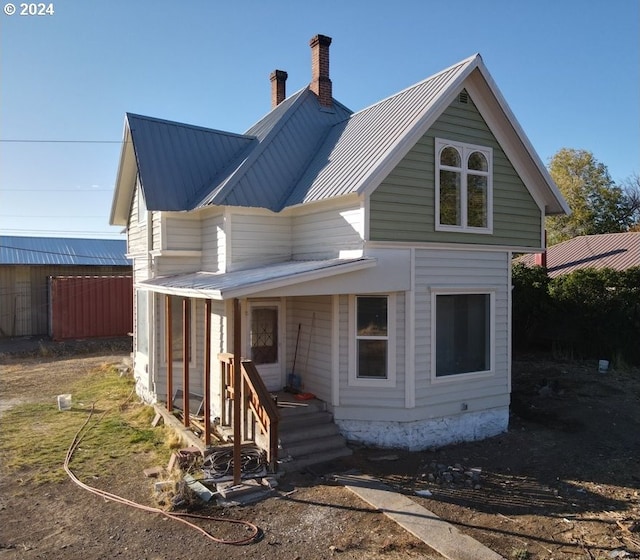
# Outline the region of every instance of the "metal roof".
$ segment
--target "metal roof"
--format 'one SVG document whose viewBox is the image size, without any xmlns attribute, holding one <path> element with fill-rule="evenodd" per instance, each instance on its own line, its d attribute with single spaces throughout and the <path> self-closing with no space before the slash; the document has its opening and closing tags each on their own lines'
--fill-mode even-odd
<svg viewBox="0 0 640 560">
<path fill-rule="evenodd" d="M 306 87 L 278 106 L 268 115 L 248 131 L 259 135 L 260 143 L 254 147 L 250 155 L 219 190 L 203 201 L 203 205 L 209 204 L 267 208 L 276 212 L 282 209 L 287 199 L 333 125 L 348 118 L 352 112 L 335 100 L 331 109 L 321 107 L 317 97 Z"/>
<path fill-rule="evenodd" d="M 368 176 L 383 160 L 384 156 L 398 144 L 403 136 L 408 133 L 430 109 L 434 108 L 438 100 L 474 61 L 477 57 L 471 57 L 409 88 L 354 114 L 346 121 L 334 126 L 296 187 L 285 203 L 289 206 L 339 196 L 358 191 Z"/>
<path fill-rule="evenodd" d="M 242 159 L 249 146 L 257 141 L 254 137 L 215 130 L 132 114 L 127 114 L 127 122 L 132 138 L 140 180 L 147 208 L 151 210 L 179 211 L 192 209 L 197 201 L 230 169 L 234 169 Z"/>
<path fill-rule="evenodd" d="M 0 265 L 58 265 L 131 266 L 131 261 L 126 258 L 126 240 L 100 239 L 25 237 L 0 235 Z"/>
<path fill-rule="evenodd" d="M 572 239 L 547 248 L 547 269 L 549 276 L 554 277 L 584 268 L 611 268 L 617 270 L 623 270 L 635 266 L 640 266 L 640 232 L 628 232 L 581 236 Z M 535 264 L 535 255 L 529 254 L 519 257 L 516 261 L 531 266 Z"/>
<path fill-rule="evenodd" d="M 498 109 L 509 135 L 504 141 L 515 145 L 515 159 L 536 170 L 529 180 L 529 188 L 538 190 L 551 214 L 566 211 L 566 204 L 514 117 L 485 67 L 480 55 L 476 54 L 390 97 L 356 113 L 352 112 L 335 100 L 331 108 L 322 107 L 309 87 L 300 90 L 277 106 L 243 135 L 234 134 L 135 115 L 126 116 L 148 210 L 191 210 L 209 205 L 259 207 L 277 212 L 288 207 L 366 191 L 375 188 L 426 131 L 469 80 L 479 75 L 486 87 L 482 90 Z M 117 184 L 113 207 L 122 221 L 128 205 L 117 201 L 119 196 L 132 197 L 131 178 L 127 178 L 127 188 Z"/>
<path fill-rule="evenodd" d="M 377 261 L 373 258 L 358 258 L 354 259 L 337 259 L 306 261 L 291 261 L 254 268 L 224 273 L 198 272 L 152 279 L 141 282 L 138 285 L 149 290 L 169 294 L 203 298 L 224 299 L 249 295 L 265 290 L 303 282 L 307 280 L 324 278 L 375 266 Z"/>
</svg>

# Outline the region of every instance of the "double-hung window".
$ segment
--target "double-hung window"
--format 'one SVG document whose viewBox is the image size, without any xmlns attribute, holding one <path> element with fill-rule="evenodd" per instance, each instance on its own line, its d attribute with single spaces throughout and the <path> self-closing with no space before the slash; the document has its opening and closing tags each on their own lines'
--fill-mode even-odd
<svg viewBox="0 0 640 560">
<path fill-rule="evenodd" d="M 350 359 L 350 384 L 365 386 L 393 386 L 395 382 L 395 347 L 394 343 L 395 319 L 395 299 L 393 295 L 352 296 L 350 317 L 352 340 Z"/>
<path fill-rule="evenodd" d="M 443 231 L 456 231 L 482 233 L 492 233 L 492 148 L 466 144 L 436 138 L 435 144 L 436 150 L 436 229 Z"/>
</svg>

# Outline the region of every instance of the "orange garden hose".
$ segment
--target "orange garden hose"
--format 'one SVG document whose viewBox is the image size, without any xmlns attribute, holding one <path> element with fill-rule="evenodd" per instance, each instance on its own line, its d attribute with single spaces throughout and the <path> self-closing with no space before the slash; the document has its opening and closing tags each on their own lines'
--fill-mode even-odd
<svg viewBox="0 0 640 560">
<path fill-rule="evenodd" d="M 76 433 L 66 455 L 63 467 L 71 480 L 80 487 L 105 499 L 129 506 L 144 511 L 161 515 L 165 517 L 182 523 L 199 532 L 208 539 L 218 543 L 232 545 L 244 545 L 256 541 L 261 534 L 261 530 L 255 525 L 247 521 L 186 513 L 168 512 L 158 508 L 144 505 L 91 486 L 81 482 L 72 471 L 69 465 L 73 455 L 84 435 L 80 435 L 88 424 L 94 412 L 94 403 L 87 418 L 84 423 Z M 204 519 L 210 521 L 237 524 L 248 528 L 252 532 L 249 536 L 236 540 L 228 540 L 215 537 L 207 531 L 195 524 L 190 522 L 187 518 Z M 109 411 L 105 411 L 98 420 L 99 420 Z"/>
</svg>

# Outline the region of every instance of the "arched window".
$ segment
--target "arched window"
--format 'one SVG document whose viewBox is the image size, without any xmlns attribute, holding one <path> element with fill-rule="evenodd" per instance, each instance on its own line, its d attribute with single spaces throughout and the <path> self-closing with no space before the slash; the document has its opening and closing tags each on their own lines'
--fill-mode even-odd
<svg viewBox="0 0 640 560">
<path fill-rule="evenodd" d="M 491 233 L 492 225 L 492 183 L 491 176 L 492 154 L 491 148 L 482 147 L 436 139 L 436 206 L 437 214 L 436 230 L 465 231 L 480 233 Z"/>
</svg>

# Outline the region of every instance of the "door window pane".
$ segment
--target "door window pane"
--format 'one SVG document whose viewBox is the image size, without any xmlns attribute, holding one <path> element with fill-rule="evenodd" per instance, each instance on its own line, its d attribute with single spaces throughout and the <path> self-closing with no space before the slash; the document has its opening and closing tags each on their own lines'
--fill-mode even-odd
<svg viewBox="0 0 640 560">
<path fill-rule="evenodd" d="M 264 307 L 262 308 L 253 308 L 251 316 L 251 359 L 256 364 L 270 364 L 277 363 L 278 359 L 278 315 L 277 308 L 273 307 Z"/>
</svg>

